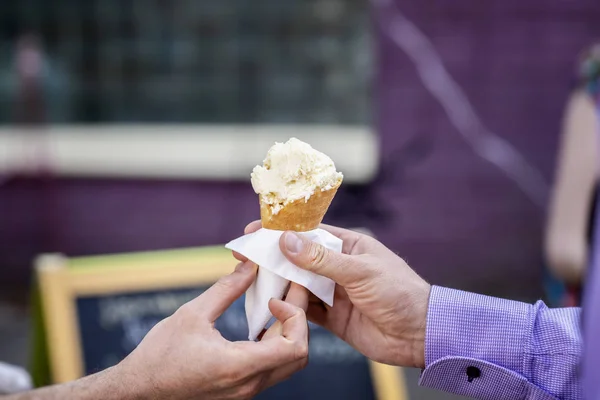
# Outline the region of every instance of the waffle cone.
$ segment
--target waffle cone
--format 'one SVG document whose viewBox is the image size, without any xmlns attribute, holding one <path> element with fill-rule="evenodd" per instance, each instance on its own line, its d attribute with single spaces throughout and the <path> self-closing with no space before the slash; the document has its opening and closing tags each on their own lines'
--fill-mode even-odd
<svg viewBox="0 0 600 400">
<path fill-rule="evenodd" d="M 283 207 L 277 214 L 272 214 L 270 205 L 261 200 L 260 203 L 262 228 L 276 230 L 290 230 L 298 232 L 303 232 L 317 229 L 322 221 L 338 189 L 339 185 L 331 189 L 324 191 L 317 191 L 306 201 L 303 199 L 296 200 Z"/>
</svg>

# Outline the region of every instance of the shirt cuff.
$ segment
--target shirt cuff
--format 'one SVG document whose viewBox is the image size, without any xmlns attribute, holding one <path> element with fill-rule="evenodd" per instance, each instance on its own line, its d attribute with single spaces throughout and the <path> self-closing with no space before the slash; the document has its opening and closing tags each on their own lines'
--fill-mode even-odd
<svg viewBox="0 0 600 400">
<path fill-rule="evenodd" d="M 476 358 L 497 364 L 523 375 L 524 353 L 532 336 L 532 306 L 529 304 L 434 286 L 431 291 L 426 328 L 425 361 L 426 366 L 446 356 L 459 356 Z"/>
<path fill-rule="evenodd" d="M 533 331 L 533 307 L 529 304 L 486 296 L 437 286 L 432 286 L 427 319 L 425 345 L 425 368 L 419 381 L 420 385 L 476 398 L 518 399 L 526 397 L 531 390 L 535 390 L 524 375 L 525 353 L 529 346 Z M 541 398 L 547 398 L 545 392 Z"/>
</svg>

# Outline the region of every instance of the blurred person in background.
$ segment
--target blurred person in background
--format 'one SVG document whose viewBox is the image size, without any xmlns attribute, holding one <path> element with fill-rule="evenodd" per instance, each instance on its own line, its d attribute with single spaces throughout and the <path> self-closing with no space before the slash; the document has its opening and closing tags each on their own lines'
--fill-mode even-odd
<svg viewBox="0 0 600 400">
<path fill-rule="evenodd" d="M 45 51 L 41 38 L 34 34 L 25 34 L 20 36 L 8 46 L 12 49 L 11 56 L 4 59 L 0 58 L 0 112 L 0 121 L 10 121 L 20 125 L 36 125 L 41 127 L 46 123 L 63 123 L 73 120 L 73 83 L 61 62 L 53 57 L 52 53 Z"/>
<path fill-rule="evenodd" d="M 214 327 L 214 321 L 238 298 L 249 288 L 256 275 L 256 266 L 250 262 L 239 263 L 234 272 L 220 280 L 200 296 L 179 308 L 174 314 L 157 324 L 134 351 L 116 366 L 72 382 L 8 396 L 5 400 L 52 399 L 64 399 L 95 400 L 163 398 L 176 399 L 248 399 L 265 389 L 285 379 L 305 366 L 308 361 L 308 326 L 305 313 L 308 301 L 307 292 L 301 287 L 292 285 L 285 301 L 272 300 L 269 305 L 271 311 L 278 321 L 266 331 L 259 342 L 230 342 L 224 339 Z"/>
<path fill-rule="evenodd" d="M 598 186 L 598 137 L 599 127 L 597 114 L 598 76 L 600 69 L 600 44 L 596 44 L 585 51 L 579 65 L 577 86 L 569 99 L 565 112 L 557 165 L 556 179 L 550 204 L 545 242 L 545 254 L 547 262 L 553 275 L 566 285 L 570 297 L 568 305 L 579 305 L 586 272 L 590 257 L 595 250 L 592 245 L 593 236 L 597 228 L 595 224 L 596 198 Z"/>
</svg>

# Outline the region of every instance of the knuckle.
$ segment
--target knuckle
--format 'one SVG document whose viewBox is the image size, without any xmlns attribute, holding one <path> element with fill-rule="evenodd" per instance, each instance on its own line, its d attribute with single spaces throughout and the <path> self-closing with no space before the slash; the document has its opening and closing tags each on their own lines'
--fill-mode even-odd
<svg viewBox="0 0 600 400">
<path fill-rule="evenodd" d="M 155 325 L 154 325 L 153 329 L 158 330 L 164 329 L 164 326 L 169 324 L 170 323 L 168 322 L 173 320 L 172 316 L 169 316 L 160 321 Z"/>
<path fill-rule="evenodd" d="M 251 383 L 247 383 L 243 385 L 240 386 L 237 392 L 237 396 L 236 397 L 240 399 L 250 399 L 254 397 L 258 391 L 257 389 L 257 385 L 253 382 Z"/>
<path fill-rule="evenodd" d="M 302 321 L 304 330 L 307 337 L 308 338 L 310 328 L 309 327 L 308 320 L 307 311 L 301 308 L 298 309 L 297 318 Z"/>
<path fill-rule="evenodd" d="M 308 359 L 309 351 L 308 345 L 306 341 L 302 341 L 302 342 L 297 343 L 295 347 L 295 351 L 294 356 L 296 360 L 306 360 Z"/>
<path fill-rule="evenodd" d="M 295 318 L 306 318 L 306 314 L 304 310 L 301 308 L 295 305 L 291 304 L 291 305 L 293 308 L 294 309 L 292 317 Z"/>
<path fill-rule="evenodd" d="M 256 396 L 260 391 L 261 385 L 261 381 L 260 379 L 256 379 L 247 384 L 248 388 L 247 387 L 248 393 L 248 398 L 252 398 Z"/>
<path fill-rule="evenodd" d="M 236 394 L 236 398 L 243 399 L 251 399 L 255 397 L 259 393 L 262 386 L 262 378 L 258 377 L 247 382 L 241 385 L 237 386 Z"/>
<path fill-rule="evenodd" d="M 238 385 L 246 376 L 245 372 L 238 369 L 232 369 L 228 371 L 227 370 L 226 375 L 225 382 L 227 387 L 234 387 Z M 245 385 L 240 386 L 244 388 Z"/>
<path fill-rule="evenodd" d="M 186 303 L 179 307 L 171 317 L 173 323 L 179 326 L 183 325 L 192 315 L 192 307 Z"/>
<path fill-rule="evenodd" d="M 307 319 L 305 310 L 299 307 L 292 305 L 294 309 L 293 313 L 289 319 L 290 321 L 294 321 L 299 320 L 306 322 Z"/>
<path fill-rule="evenodd" d="M 300 370 L 301 370 L 305 369 L 308 365 L 309 360 L 308 356 L 300 360 L 299 369 Z"/>
<path fill-rule="evenodd" d="M 323 246 L 316 244 L 311 244 L 309 252 L 310 261 L 311 265 L 317 267 L 321 267 L 325 265 L 327 257 L 327 250 Z"/>
</svg>

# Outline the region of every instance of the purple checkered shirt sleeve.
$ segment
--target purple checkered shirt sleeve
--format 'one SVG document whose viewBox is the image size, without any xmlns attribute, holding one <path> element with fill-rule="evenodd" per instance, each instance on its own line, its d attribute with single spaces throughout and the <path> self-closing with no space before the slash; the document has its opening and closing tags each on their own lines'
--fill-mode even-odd
<svg viewBox="0 0 600 400">
<path fill-rule="evenodd" d="M 549 309 L 541 300 L 533 305 L 434 286 L 431 291 L 426 333 L 425 368 L 419 381 L 420 385 L 478 399 L 488 400 L 551 399 L 582 399 L 582 394 L 578 371 L 582 348 L 582 339 L 580 329 L 580 308 Z"/>
</svg>

